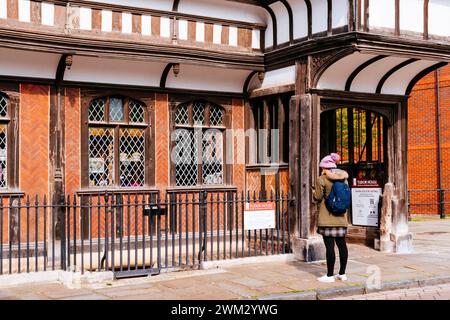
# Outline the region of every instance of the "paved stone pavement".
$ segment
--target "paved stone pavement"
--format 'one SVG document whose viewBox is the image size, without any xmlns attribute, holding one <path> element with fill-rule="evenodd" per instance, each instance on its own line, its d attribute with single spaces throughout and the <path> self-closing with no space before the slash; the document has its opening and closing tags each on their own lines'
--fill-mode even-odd
<svg viewBox="0 0 450 320">
<path fill-rule="evenodd" d="M 450 300 L 450 284 L 444 284 L 442 285 L 421 287 L 406 289 L 391 290 L 387 291 L 352 296 L 342 297 L 330 299 L 331 300 Z"/>
<path fill-rule="evenodd" d="M 122 299 L 140 300 L 144 299 L 173 300 L 197 299 L 207 300 L 254 299 L 282 299 L 319 298 L 319 291 L 322 298 L 326 298 L 326 290 L 340 289 L 345 290 L 348 299 L 349 290 L 355 289 L 351 295 L 362 294 L 364 290 L 357 289 L 368 285 L 375 286 L 380 282 L 387 284 L 383 289 L 397 289 L 399 282 L 415 279 L 415 287 L 420 283 L 416 280 L 434 278 L 440 286 L 446 281 L 450 281 L 450 219 L 442 220 L 433 219 L 429 221 L 411 222 L 410 226 L 414 239 L 414 252 L 410 254 L 384 254 L 367 247 L 353 244 L 349 246 L 348 281 L 325 284 L 317 282 L 316 278 L 326 271 L 325 261 L 310 263 L 296 261 L 255 263 L 207 270 L 197 270 L 167 273 L 151 277 L 126 279 L 86 285 L 79 288 L 69 288 L 57 282 L 4 287 L 0 287 L 0 299 Z M 391 295 L 409 293 L 420 298 L 435 296 L 436 287 L 428 288 L 423 286 Z M 382 299 L 389 294 L 383 291 L 369 296 Z M 329 297 L 335 297 L 340 291 L 333 291 Z M 431 282 L 423 282 L 422 285 L 431 285 L 436 284 Z M 446 284 L 445 291 L 450 288 Z M 448 294 L 442 296 L 448 298 Z"/>
</svg>

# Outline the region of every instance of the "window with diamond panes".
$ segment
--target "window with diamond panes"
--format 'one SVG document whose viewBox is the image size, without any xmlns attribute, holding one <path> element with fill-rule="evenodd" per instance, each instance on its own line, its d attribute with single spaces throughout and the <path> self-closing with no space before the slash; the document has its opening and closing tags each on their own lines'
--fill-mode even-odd
<svg viewBox="0 0 450 320">
<path fill-rule="evenodd" d="M 89 154 L 89 187 L 102 187 L 115 186 L 127 188 L 140 187 L 144 186 L 146 182 L 146 177 L 145 173 L 146 161 L 145 153 L 147 140 L 146 135 L 148 125 L 146 121 L 146 110 L 144 104 L 133 99 L 121 97 L 107 97 L 93 100 L 89 106 L 89 140 L 88 144 Z"/>
<path fill-rule="evenodd" d="M 7 178 L 8 177 L 7 172 L 7 153 L 8 125 L 9 121 L 8 120 L 8 115 L 9 99 L 4 95 L 0 93 L 0 189 L 4 189 L 8 187 Z"/>
<path fill-rule="evenodd" d="M 222 107 L 214 104 L 199 100 L 179 105 L 175 111 L 175 143 L 173 151 L 175 166 L 175 184 L 179 186 L 220 185 L 224 185 L 224 168 L 223 161 L 224 157 L 223 138 L 225 126 L 224 117 L 225 113 Z"/>
</svg>

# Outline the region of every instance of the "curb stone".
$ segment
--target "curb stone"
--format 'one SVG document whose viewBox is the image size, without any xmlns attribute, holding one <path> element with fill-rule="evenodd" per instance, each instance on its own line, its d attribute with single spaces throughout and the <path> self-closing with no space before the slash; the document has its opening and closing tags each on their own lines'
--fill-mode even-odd
<svg viewBox="0 0 450 320">
<path fill-rule="evenodd" d="M 306 292 L 295 293 L 291 293 L 272 295 L 266 296 L 258 298 L 258 300 L 286 300 L 284 299 L 291 300 L 317 300 L 317 295 L 316 291 L 304 291 Z"/>
<path fill-rule="evenodd" d="M 435 285 L 450 283 L 450 276 L 439 276 L 436 277 L 395 281 L 382 283 L 380 288 L 369 288 L 364 284 L 354 286 L 325 289 L 315 290 L 298 293 L 290 293 L 264 296 L 257 299 L 262 300 L 322 300 L 335 298 L 344 296 L 361 295 L 378 292 L 421 287 Z"/>
</svg>

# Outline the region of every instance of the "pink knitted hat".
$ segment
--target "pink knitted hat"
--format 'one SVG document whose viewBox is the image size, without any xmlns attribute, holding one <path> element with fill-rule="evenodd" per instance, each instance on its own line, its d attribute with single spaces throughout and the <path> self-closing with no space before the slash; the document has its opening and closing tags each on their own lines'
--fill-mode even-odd
<svg viewBox="0 0 450 320">
<path fill-rule="evenodd" d="M 336 163 L 340 160 L 340 156 L 336 153 L 331 153 L 331 154 L 324 157 L 320 162 L 319 166 L 322 168 L 337 168 L 337 167 Z"/>
</svg>

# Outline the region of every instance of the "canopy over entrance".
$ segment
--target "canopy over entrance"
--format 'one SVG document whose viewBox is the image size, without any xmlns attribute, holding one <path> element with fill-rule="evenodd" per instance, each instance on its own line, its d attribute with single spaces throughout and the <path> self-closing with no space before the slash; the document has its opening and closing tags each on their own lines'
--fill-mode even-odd
<svg viewBox="0 0 450 320">
<path fill-rule="evenodd" d="M 324 89 L 368 93 L 402 95 L 408 95 L 417 81 L 425 75 L 435 69 L 447 64 L 448 62 L 432 60 L 394 56 L 371 54 L 355 52 L 340 59 L 332 64 L 321 74 L 317 83 L 317 89 Z"/>
</svg>

